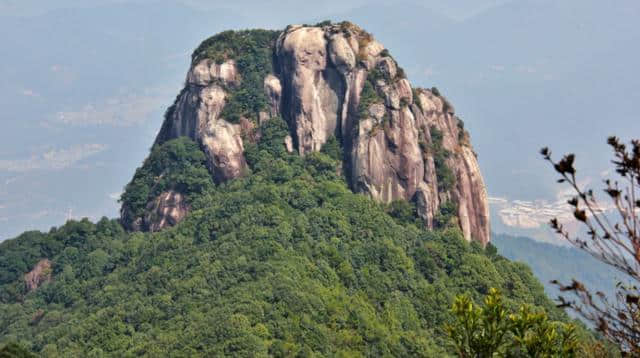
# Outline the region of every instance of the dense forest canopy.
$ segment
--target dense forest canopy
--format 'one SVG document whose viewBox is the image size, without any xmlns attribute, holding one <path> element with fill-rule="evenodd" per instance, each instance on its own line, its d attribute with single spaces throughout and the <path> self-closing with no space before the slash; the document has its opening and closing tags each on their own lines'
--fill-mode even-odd
<svg viewBox="0 0 640 358">
<path fill-rule="evenodd" d="M 287 153 L 282 143 L 288 127 L 282 119 L 275 118 L 264 123 L 260 141 L 246 146 L 251 175 L 216 186 L 207 184 L 202 192 L 191 199 L 193 210 L 181 224 L 158 233 L 126 232 L 116 220 L 72 221 L 47 233 L 29 232 L 0 244 L 0 344 L 14 341 L 44 356 L 100 356 L 169 355 L 244 356 L 332 355 L 351 356 L 444 356 L 454 353 L 447 341 L 443 326 L 454 319 L 449 309 L 456 295 L 468 292 L 477 303 L 494 287 L 504 292 L 506 306 L 513 310 L 525 302 L 545 311 L 554 319 L 567 320 L 545 295 L 542 287 L 525 265 L 509 261 L 497 254 L 494 248 L 466 242 L 455 224 L 430 232 L 417 223 L 410 203 L 386 205 L 350 191 L 339 171 L 340 146 L 332 139 L 322 151 L 302 157 Z M 164 163 L 172 154 L 172 165 L 180 167 L 200 160 L 199 148 L 182 138 L 154 148 L 151 162 Z M 22 277 L 42 258 L 51 259 L 53 280 L 28 293 Z M 148 196 L 145 174 L 153 175 L 153 171 L 138 170 L 139 187 L 145 191 L 128 195 Z"/>
</svg>

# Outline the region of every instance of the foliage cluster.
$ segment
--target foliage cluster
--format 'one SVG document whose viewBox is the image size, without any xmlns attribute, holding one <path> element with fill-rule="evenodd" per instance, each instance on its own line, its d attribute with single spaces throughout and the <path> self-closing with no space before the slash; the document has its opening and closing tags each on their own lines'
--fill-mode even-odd
<svg viewBox="0 0 640 358">
<path fill-rule="evenodd" d="M 228 60 L 235 60 L 238 71 L 241 78 L 239 86 L 227 88 L 228 97 L 227 102 L 221 114 L 222 117 L 231 122 L 237 123 L 243 117 L 256 120 L 259 112 L 268 110 L 268 100 L 263 88 L 264 78 L 270 73 L 274 72 L 273 65 L 273 50 L 275 41 L 280 32 L 268 30 L 245 30 L 241 31 L 226 31 L 211 37 L 203 42 L 194 52 L 192 56 L 192 63 L 195 64 L 205 58 L 212 59 L 218 64 Z"/>
<path fill-rule="evenodd" d="M 360 101 L 358 107 L 358 113 L 360 119 L 369 118 L 369 106 L 376 103 L 382 103 L 383 100 L 378 93 L 375 88 L 375 84 L 378 77 L 376 76 L 382 76 L 381 71 L 374 70 L 369 72 L 367 79 L 364 84 L 360 97 Z"/>
<path fill-rule="evenodd" d="M 23 347 L 15 343 L 11 342 L 3 346 L 0 350 L 0 358 L 36 358 L 36 356 L 27 350 Z"/>
<path fill-rule="evenodd" d="M 463 120 L 458 117 L 455 117 L 456 121 L 456 125 L 458 130 L 458 141 L 459 143 L 463 143 L 465 140 L 466 135 L 465 124 Z"/>
<path fill-rule="evenodd" d="M 550 320 L 544 311 L 538 311 L 527 305 L 523 305 L 515 312 L 510 312 L 503 303 L 503 298 L 497 289 L 491 288 L 484 300 L 484 307 L 477 307 L 468 295 L 461 295 L 456 298 L 451 309 L 455 317 L 454 323 L 446 326 L 446 330 L 453 343 L 459 356 L 464 358 L 481 357 L 493 357 L 497 355 L 503 357 L 576 357 L 579 347 L 579 342 L 574 325 Z"/>
<path fill-rule="evenodd" d="M 447 310 L 455 296 L 466 292 L 477 302 L 495 286 L 505 293 L 504 306 L 514 310 L 524 302 L 545 309 L 553 319 L 564 319 L 564 315 L 553 306 L 526 266 L 511 262 L 463 239 L 458 229 L 428 231 L 411 223 L 411 209 L 399 208 L 390 217 L 384 206 L 363 195 L 353 194 L 336 170 L 339 161 L 320 151 L 303 157 L 287 153 L 282 143 L 288 127 L 280 118 L 265 122 L 260 142 L 247 148 L 247 159 L 253 173 L 247 177 L 206 189 L 193 204 L 193 211 L 179 225 L 158 233 L 126 233 L 117 221 L 104 219 L 95 224 L 88 221 L 72 221 L 47 233 L 30 232 L 0 244 L 0 293 L 11 287 L 20 295 L 4 297 L 0 307 L 0 342 L 15 341 L 45 357 L 62 356 L 237 356 L 241 357 L 282 356 L 447 356 L 455 352 L 445 350 L 447 337 L 442 327 L 456 318 Z M 44 256 L 54 262 L 54 280 L 27 294 L 21 275 Z M 174 158 L 174 165 L 187 166 L 191 161 L 186 150 L 187 158 Z"/>
<path fill-rule="evenodd" d="M 422 103 L 419 99 L 419 91 L 415 88 L 412 87 L 412 94 L 414 105 L 415 103 L 422 112 L 423 110 Z"/>
<path fill-rule="evenodd" d="M 336 137 L 332 135 L 327 139 L 320 152 L 325 154 L 335 161 L 342 162 L 344 154 L 342 147 L 339 141 Z"/>
<path fill-rule="evenodd" d="M 457 204 L 453 201 L 449 200 L 444 202 L 439 205 L 438 211 L 434 217 L 434 227 L 439 228 L 453 227 L 457 227 L 458 219 L 458 208 Z"/>
<path fill-rule="evenodd" d="M 303 24 L 304 27 L 322 27 L 334 25 L 333 24 L 331 20 L 323 20 L 312 25 L 310 24 Z"/>
<path fill-rule="evenodd" d="M 399 66 L 398 65 L 397 70 L 396 78 L 403 79 L 407 78 L 407 76 L 403 68 Z"/>
<path fill-rule="evenodd" d="M 388 204 L 386 210 L 387 213 L 398 222 L 402 224 L 412 224 L 418 227 L 424 224 L 421 219 L 417 215 L 417 209 L 415 203 L 405 200 L 395 200 Z"/>
<path fill-rule="evenodd" d="M 373 68 L 373 69 L 369 71 L 367 80 L 373 84 L 375 84 L 378 80 L 382 80 L 388 83 L 391 79 L 388 73 L 378 68 Z"/>
<path fill-rule="evenodd" d="M 451 154 L 443 145 L 443 133 L 435 125 L 430 127 L 431 142 L 429 148 L 429 150 L 433 157 L 436 171 L 438 190 L 441 192 L 451 190 L 454 186 L 456 182 L 456 178 L 455 175 L 451 169 L 447 164 L 447 160 Z"/>
<path fill-rule="evenodd" d="M 191 202 L 199 195 L 213 187 L 212 177 L 206 166 L 206 157 L 197 144 L 187 137 L 181 137 L 155 146 L 150 154 L 141 167 L 137 169 L 132 180 L 126 187 L 120 199 L 123 205 L 123 209 L 127 211 L 131 218 L 143 216 L 148 203 L 164 191 L 173 190 L 185 194 L 187 202 Z"/>
</svg>

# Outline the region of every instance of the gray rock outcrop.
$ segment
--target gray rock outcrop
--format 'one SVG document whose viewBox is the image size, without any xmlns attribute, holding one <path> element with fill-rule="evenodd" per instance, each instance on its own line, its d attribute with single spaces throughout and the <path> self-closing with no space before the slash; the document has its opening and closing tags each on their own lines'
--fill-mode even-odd
<svg viewBox="0 0 640 358">
<path fill-rule="evenodd" d="M 262 121 L 279 115 L 289 123 L 290 135 L 285 142 L 288 151 L 297 150 L 300 155 L 320 150 L 332 135 L 339 139 L 345 153 L 343 169 L 353 191 L 366 194 L 379 201 L 409 200 L 415 202 L 420 216 L 428 227 L 434 227 L 440 207 L 448 202 L 455 205 L 459 225 L 466 238 L 486 244 L 489 240 L 489 216 L 486 190 L 474 152 L 452 105 L 436 91 L 413 88 L 402 70 L 384 47 L 369 34 L 354 24 L 345 23 L 317 26 L 292 25 L 282 32 L 273 44 L 273 71 L 264 77 L 262 84 L 269 110 L 261 111 L 254 121 Z M 185 87 L 169 111 L 157 140 L 159 142 L 185 135 L 197 141 L 207 156 L 210 171 L 218 183 L 244 175 L 247 166 L 243 153 L 243 129 L 258 127 L 246 124 L 250 119 L 243 118 L 245 124 L 234 124 L 222 115 L 231 88 L 243 84 L 243 75 L 233 59 L 218 63 L 205 57 L 196 61 L 189 70 Z M 177 222 L 182 215 L 176 215 L 166 222 Z M 165 212 L 160 202 L 155 212 Z"/>
<path fill-rule="evenodd" d="M 240 81 L 235 62 L 231 59 L 219 65 L 209 59 L 204 59 L 193 66 L 187 74 L 186 85 L 167 114 L 163 127 L 156 141 L 157 143 L 182 136 L 187 136 L 199 143 L 209 159 L 208 165 L 216 181 L 221 182 L 238 177 L 243 174 L 247 166 L 243 154 L 244 150 L 240 124 L 231 123 L 220 116 L 226 102 L 227 94 L 225 87 L 237 85 Z"/>
</svg>

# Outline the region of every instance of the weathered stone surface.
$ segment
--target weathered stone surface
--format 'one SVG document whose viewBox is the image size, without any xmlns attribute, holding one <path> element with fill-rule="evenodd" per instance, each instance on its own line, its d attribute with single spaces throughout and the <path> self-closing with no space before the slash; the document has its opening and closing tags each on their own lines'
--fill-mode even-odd
<svg viewBox="0 0 640 358">
<path fill-rule="evenodd" d="M 266 76 L 264 83 L 264 88 L 266 93 L 269 100 L 270 109 L 270 113 L 271 117 L 277 116 L 280 112 L 280 105 L 282 93 L 282 86 L 279 78 L 271 74 Z"/>
<path fill-rule="evenodd" d="M 377 103 L 370 105 L 368 111 L 370 116 L 376 119 L 378 122 L 383 120 L 384 116 L 386 113 L 386 109 L 384 105 L 382 104 Z"/>
<path fill-rule="evenodd" d="M 486 190 L 467 133 L 461 133 L 453 106 L 442 96 L 423 89 L 414 90 L 395 62 L 372 36 L 353 24 L 345 23 L 319 27 L 295 25 L 289 27 L 279 36 L 274 49 L 274 66 L 276 74 L 269 74 L 264 80 L 264 88 L 269 106 L 269 113 L 260 113 L 254 128 L 241 120 L 239 126 L 219 117 L 226 102 L 225 88 L 241 83 L 242 77 L 232 60 L 219 65 L 203 59 L 188 72 L 187 85 L 180 95 L 158 138 L 159 142 L 185 134 L 198 141 L 207 155 L 210 169 L 216 181 L 221 182 L 241 176 L 246 170 L 242 137 L 254 140 L 260 136 L 253 130 L 268 118 L 280 115 L 287 121 L 291 130 L 284 144 L 289 153 L 297 149 L 300 155 L 319 150 L 331 136 L 339 137 L 345 153 L 344 170 L 352 190 L 365 193 L 380 201 L 413 200 L 426 226 L 433 227 L 436 214 L 443 203 L 453 200 L 458 206 L 458 221 L 465 238 L 487 243 L 489 239 L 489 222 Z M 432 151 L 432 129 L 442 133 L 442 147 L 450 153 L 445 164 L 456 177 L 453 187 L 441 188 Z M 363 111 L 360 107 L 361 93 L 367 80 L 371 82 L 379 98 Z M 375 69 L 375 80 L 370 77 Z"/>
<path fill-rule="evenodd" d="M 289 135 L 287 135 L 284 139 L 285 149 L 286 147 L 287 152 L 292 153 L 294 150 L 293 140 L 291 136 Z"/>
<path fill-rule="evenodd" d="M 357 35 L 357 29 L 344 42 L 342 34 L 320 35 L 331 28 L 298 28 L 282 35 L 280 39 L 281 46 L 277 53 L 282 69 L 285 96 L 291 99 L 292 111 L 283 115 L 296 129 L 293 138 L 301 153 L 319 149 L 331 132 L 342 135 L 344 148 L 350 155 L 350 184 L 354 190 L 366 193 L 378 200 L 387 202 L 400 199 L 416 201 L 420 215 L 429 227 L 433 226 L 433 219 L 442 203 L 451 200 L 457 203 L 460 226 L 466 238 L 486 243 L 489 239 L 488 210 L 486 192 L 475 157 L 468 143 L 462 143 L 453 106 L 443 97 L 426 90 L 417 91 L 421 98 L 417 99 L 407 78 L 398 78 L 397 64 L 389 56 L 381 57 L 383 47 L 370 37 Z M 456 183 L 452 189 L 438 191 L 438 178 L 433 157 L 428 150 L 431 140 L 430 127 L 442 132 L 442 146 L 452 154 L 446 164 L 455 175 Z M 384 101 L 370 105 L 367 111 L 369 118 L 359 118 L 358 106 L 362 89 L 368 74 L 375 67 L 383 76 L 373 84 Z M 344 84 L 333 96 L 322 92 L 328 88 L 320 79 L 326 78 L 332 66 L 337 70 Z M 347 45 L 357 54 L 358 61 L 352 67 Z M 329 120 L 323 126 L 316 123 Z M 328 53 L 322 58 L 325 47 Z M 330 39 L 329 47 L 324 41 Z M 419 105 L 413 105 L 414 101 L 419 101 Z M 340 109 L 334 104 L 341 103 Z M 334 125 L 334 117 L 338 123 Z"/>
<path fill-rule="evenodd" d="M 33 268 L 33 269 L 24 276 L 25 286 L 28 292 L 34 291 L 44 283 L 52 281 L 52 265 L 51 261 L 45 258 L 40 260 Z"/>
<path fill-rule="evenodd" d="M 144 220 L 145 230 L 153 232 L 160 231 L 161 229 L 175 225 L 183 219 L 189 211 L 189 208 L 182 193 L 170 190 L 162 193 L 153 201 L 148 204 Z"/>
<path fill-rule="evenodd" d="M 461 229 L 467 239 L 473 239 L 485 244 L 490 241 L 489 211 L 487 193 L 476 157 L 466 138 L 466 134 L 460 133 L 461 129 L 458 125 L 458 120 L 453 111 L 453 107 L 443 97 L 434 95 L 431 91 L 420 89 L 416 101 L 419 101 L 424 116 L 420 123 L 427 128 L 434 128 L 442 132 L 442 146 L 452 154 L 447 161 L 447 165 L 455 172 L 456 184 L 451 190 L 439 193 L 439 201 L 453 200 L 458 206 L 458 217 Z"/>
<path fill-rule="evenodd" d="M 299 152 L 303 155 L 308 152 L 320 150 L 327 139 L 335 133 L 339 120 L 344 93 L 344 85 L 339 72 L 334 66 L 328 66 L 327 43 L 323 29 L 316 27 L 302 27 L 283 33 L 280 37 L 276 51 L 279 61 L 283 87 L 283 115 L 289 122 L 295 133 L 293 138 Z"/>
<path fill-rule="evenodd" d="M 189 137 L 198 143 L 207 156 L 207 165 L 215 181 L 221 182 L 240 177 L 247 171 L 247 165 L 244 156 L 243 135 L 250 137 L 256 134 L 253 130 L 255 124 L 246 122 L 246 119 L 241 119 L 239 124 L 230 123 L 221 116 L 228 95 L 225 89 L 240 85 L 241 78 L 232 59 L 218 65 L 208 58 L 194 65 L 187 74 L 186 85 L 167 114 L 161 130 L 155 142 L 160 143 L 183 136 Z M 148 209 L 153 213 L 142 218 L 130 218 L 131 214 L 124 207 L 122 211 L 122 221 L 128 223 L 129 230 L 146 230 L 155 231 L 174 224 L 181 220 L 189 209 L 180 193 L 168 192 L 148 204 Z M 265 89 L 270 91 L 273 101 L 272 112 L 277 112 L 280 99 L 279 79 L 265 79 Z M 271 117 L 266 112 L 264 117 Z"/>
<path fill-rule="evenodd" d="M 418 133 L 414 125 L 414 117 L 409 108 L 400 111 L 391 111 L 389 123 L 375 124 L 372 119 L 361 120 L 358 135 L 355 141 L 352 159 L 352 185 L 355 190 L 365 192 L 378 200 L 386 202 L 400 199 L 411 200 L 424 176 L 424 164 L 421 151 L 418 144 Z"/>
<path fill-rule="evenodd" d="M 247 167 L 244 155 L 243 141 L 241 135 L 241 129 L 239 125 L 229 123 L 223 120 L 209 122 L 207 127 L 202 130 L 200 137 L 201 142 L 208 159 L 208 163 L 213 172 L 214 178 L 217 182 L 222 182 L 239 177 L 244 174 Z"/>
<path fill-rule="evenodd" d="M 367 70 L 372 70 L 375 66 L 379 58 L 380 53 L 384 50 L 384 46 L 378 42 L 371 38 L 366 40 L 364 45 L 361 47 L 359 47 L 358 53 L 362 63 Z"/>
<path fill-rule="evenodd" d="M 465 237 L 475 239 L 485 244 L 490 241 L 489 211 L 487 191 L 477 161 L 476 157 L 471 148 L 467 146 L 461 146 L 462 151 L 460 161 L 457 167 L 457 174 L 460 179 L 460 184 L 457 188 L 458 192 L 460 222 Z"/>
<path fill-rule="evenodd" d="M 392 58 L 388 57 L 383 57 L 378 60 L 377 68 L 382 72 L 382 73 L 385 78 L 393 79 L 396 77 L 397 73 L 397 67 L 395 62 Z"/>
<path fill-rule="evenodd" d="M 213 82 L 218 81 L 223 84 L 228 85 L 236 85 L 239 81 L 238 74 L 234 60 L 228 60 L 221 64 L 216 63 L 210 59 L 204 59 L 197 64 L 187 73 L 187 83 L 192 85 L 205 86 Z"/>
<path fill-rule="evenodd" d="M 134 231 L 149 231 L 154 232 L 159 231 L 167 227 L 173 226 L 180 222 L 189 212 L 190 208 L 183 194 L 173 190 L 164 191 L 154 199 L 148 202 L 143 216 L 136 217 L 124 206 L 121 211 L 121 221 L 127 230 Z"/>
<path fill-rule="evenodd" d="M 355 67 L 356 63 L 356 56 L 347 40 L 345 39 L 343 34 L 335 34 L 331 36 L 330 45 L 329 55 L 332 63 L 341 73 L 345 73 L 351 71 Z"/>
<path fill-rule="evenodd" d="M 208 166 L 216 181 L 220 182 L 239 177 L 245 172 L 247 167 L 243 153 L 242 128 L 237 124 L 230 123 L 220 116 L 226 102 L 227 93 L 218 81 L 232 85 L 238 81 L 238 77 L 234 62 L 230 60 L 220 65 L 216 64 L 209 60 L 203 60 L 190 70 L 187 79 L 187 85 L 176 100 L 174 110 L 170 112 L 156 141 L 161 142 L 182 136 L 187 136 L 198 142 L 208 156 Z M 273 80 L 269 84 L 274 85 Z"/>
</svg>

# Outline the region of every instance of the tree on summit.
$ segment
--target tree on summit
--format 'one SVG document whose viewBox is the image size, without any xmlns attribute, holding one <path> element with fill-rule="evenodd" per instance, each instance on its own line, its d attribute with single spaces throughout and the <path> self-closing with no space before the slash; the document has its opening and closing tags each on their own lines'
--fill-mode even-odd
<svg viewBox="0 0 640 358">
<path fill-rule="evenodd" d="M 553 161 L 549 148 L 542 148 L 541 153 L 561 177 L 557 182 L 569 184 L 576 195 L 567 201 L 573 208 L 574 217 L 588 230 L 583 237 L 569 233 L 556 217 L 549 224 L 563 238 L 578 248 L 585 251 L 597 259 L 615 268 L 626 275 L 629 282 L 617 282 L 616 298 L 607 297 L 603 292 L 592 292 L 580 282 L 574 279 L 569 285 L 553 281 L 564 292 L 571 293 L 574 299 L 559 297 L 560 306 L 569 308 L 594 325 L 606 338 L 619 346 L 621 351 L 632 356 L 640 356 L 640 245 L 640 140 L 632 140 L 629 147 L 623 143 L 616 137 L 608 137 L 608 143 L 613 151 L 613 165 L 618 176 L 617 180 L 606 179 L 603 191 L 611 202 L 607 206 L 597 199 L 593 190 L 580 186 L 576 178 L 575 154 L 568 154 L 558 161 Z"/>
</svg>

